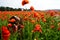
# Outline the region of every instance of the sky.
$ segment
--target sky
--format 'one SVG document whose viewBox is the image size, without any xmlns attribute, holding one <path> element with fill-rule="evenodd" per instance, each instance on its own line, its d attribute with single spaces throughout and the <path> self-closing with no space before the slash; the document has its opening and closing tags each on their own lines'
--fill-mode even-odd
<svg viewBox="0 0 60 40">
<path fill-rule="evenodd" d="M 25 8 L 29 9 L 31 7 L 29 6 L 33 6 L 36 10 L 42 10 L 55 9 L 60 9 L 60 0 L 29 0 L 29 4 L 27 4 L 23 6 L 22 6 L 21 2 L 23 1 L 21 0 L 0 0 L 0 6 L 5 6 L 5 7 L 9 6 L 7 7 L 19 8 Z"/>
</svg>

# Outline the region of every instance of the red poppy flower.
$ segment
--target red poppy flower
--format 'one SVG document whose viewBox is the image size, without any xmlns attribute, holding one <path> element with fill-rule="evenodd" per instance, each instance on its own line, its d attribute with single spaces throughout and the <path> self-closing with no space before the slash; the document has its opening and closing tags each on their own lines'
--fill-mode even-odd
<svg viewBox="0 0 60 40">
<path fill-rule="evenodd" d="M 34 12 L 34 17 L 38 17 L 40 15 L 36 12 Z"/>
<path fill-rule="evenodd" d="M 8 27 L 12 27 L 12 24 L 10 23 L 9 22 Z"/>
<path fill-rule="evenodd" d="M 8 21 L 10 22 L 15 22 L 16 20 L 15 19 L 11 19 L 11 20 Z"/>
<path fill-rule="evenodd" d="M 41 20 L 44 22 L 46 22 L 46 19 L 44 18 Z"/>
<path fill-rule="evenodd" d="M 40 14 L 42 19 L 43 17 L 44 19 L 44 14 L 43 13 Z"/>
<path fill-rule="evenodd" d="M 44 17 L 45 16 L 41 16 L 42 20 Z"/>
<path fill-rule="evenodd" d="M 54 16 L 55 13 L 51 12 L 50 15 L 53 16 Z"/>
<path fill-rule="evenodd" d="M 10 36 L 10 31 L 6 28 L 8 27 L 2 26 L 2 36 L 3 40 L 8 40 Z"/>
<path fill-rule="evenodd" d="M 53 25 L 51 25 L 52 30 L 55 26 Z"/>
<path fill-rule="evenodd" d="M 50 16 L 54 16 L 55 15 L 55 11 L 51 10 L 49 11 L 50 15 Z"/>
<path fill-rule="evenodd" d="M 38 24 L 36 24 L 34 30 L 31 32 L 36 32 L 37 31 L 41 33 L 42 33 L 41 26 Z"/>
<path fill-rule="evenodd" d="M 58 29 L 60 32 L 60 27 Z"/>
<path fill-rule="evenodd" d="M 40 26 L 41 25 L 37 24 L 36 23 L 35 28 L 37 31 L 40 30 Z"/>
<path fill-rule="evenodd" d="M 31 20 L 32 23 L 35 23 L 35 20 Z"/>
<path fill-rule="evenodd" d="M 29 3 L 29 1 L 27 0 L 23 0 L 22 2 L 22 6 L 24 6 L 24 5 Z"/>
<path fill-rule="evenodd" d="M 28 18 L 30 15 L 31 17 L 31 13 L 27 13 Z"/>
<path fill-rule="evenodd" d="M 34 7 L 32 5 L 30 8 L 31 11 L 34 11 Z"/>
<path fill-rule="evenodd" d="M 28 17 L 26 16 L 22 19 L 27 20 L 28 20 Z"/>
</svg>

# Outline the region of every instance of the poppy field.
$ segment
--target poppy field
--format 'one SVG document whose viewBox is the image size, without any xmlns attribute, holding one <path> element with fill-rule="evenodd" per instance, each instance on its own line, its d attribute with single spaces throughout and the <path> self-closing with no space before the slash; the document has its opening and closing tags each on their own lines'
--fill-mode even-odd
<svg viewBox="0 0 60 40">
<path fill-rule="evenodd" d="M 60 12 L 58 11 L 53 10 L 43 11 L 35 11 L 34 7 L 32 5 L 30 8 L 30 11 L 0 11 L 0 40 L 60 40 Z M 22 4 L 21 2 L 22 6 L 23 6 L 27 4 L 29 4 L 29 0 L 22 0 Z"/>
<path fill-rule="evenodd" d="M 60 13 L 59 12 L 51 11 L 46 12 L 38 11 L 2 11 L 4 12 L 0 11 L 0 32 L 1 36 L 0 34 L 1 38 L 0 40 L 60 40 Z M 19 16 L 17 17 L 22 18 L 23 25 L 21 25 L 19 29 L 21 29 L 21 31 L 17 30 L 19 28 L 10 29 L 14 27 L 11 26 L 13 25 L 8 23 L 9 19 L 13 16 Z M 12 19 L 12 23 L 13 22 L 16 20 Z M 18 34 L 21 33 L 20 35 Z M 15 29 L 15 30 L 14 31 L 14 29 Z"/>
</svg>

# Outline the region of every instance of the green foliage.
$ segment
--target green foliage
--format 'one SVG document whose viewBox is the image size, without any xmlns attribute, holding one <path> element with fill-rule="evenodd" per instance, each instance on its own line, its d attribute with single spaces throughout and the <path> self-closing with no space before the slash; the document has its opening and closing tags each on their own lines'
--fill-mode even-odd
<svg viewBox="0 0 60 40">
<path fill-rule="evenodd" d="M 44 23 L 41 19 L 38 23 L 37 21 L 37 24 L 40 24 L 42 29 L 42 33 L 38 32 L 34 32 L 33 34 L 32 30 L 34 29 L 36 23 L 34 24 L 33 25 L 30 21 L 26 21 L 22 24 L 24 24 L 23 35 L 22 33 L 23 37 L 24 38 L 20 40 L 33 40 L 37 38 L 39 40 L 60 40 L 60 31 L 57 30 L 58 26 L 57 24 L 60 22 L 60 19 L 54 17 L 50 17 L 50 18 L 45 19 L 48 20 Z M 10 39 L 11 40 L 19 40 L 18 37 L 22 38 L 21 36 L 18 36 L 18 32 L 11 34 Z M 3 25 L 7 26 L 8 23 L 7 20 L 2 21 L 0 18 L 0 29 Z M 51 27 L 50 29 L 51 23 L 55 26 L 54 29 L 51 29 Z M 50 22 L 53 20 L 54 20 L 54 22 Z M 1 31 L 0 33 L 1 35 Z M 1 39 L 0 38 L 0 40 L 1 40 Z"/>
</svg>

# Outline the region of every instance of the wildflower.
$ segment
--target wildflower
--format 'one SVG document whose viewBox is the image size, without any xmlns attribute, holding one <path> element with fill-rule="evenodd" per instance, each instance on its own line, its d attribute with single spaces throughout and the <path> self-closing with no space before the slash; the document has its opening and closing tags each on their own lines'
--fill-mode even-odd
<svg viewBox="0 0 60 40">
<path fill-rule="evenodd" d="M 42 19 L 44 18 L 44 14 L 42 13 L 40 14 Z"/>
<path fill-rule="evenodd" d="M 42 33 L 41 26 L 42 25 L 36 24 L 34 30 L 31 32 L 35 32 L 38 31 L 38 32 Z"/>
<path fill-rule="evenodd" d="M 46 19 L 44 18 L 41 20 L 44 22 L 46 22 Z"/>
<path fill-rule="evenodd" d="M 39 21 L 40 21 L 41 17 L 42 16 L 38 16 L 36 20 Z"/>
<path fill-rule="evenodd" d="M 52 30 L 55 26 L 53 25 L 51 25 Z"/>
<path fill-rule="evenodd" d="M 15 22 L 16 20 L 15 19 L 11 19 L 11 20 L 8 21 L 10 22 Z"/>
<path fill-rule="evenodd" d="M 41 16 L 42 20 L 44 17 L 45 16 Z"/>
<path fill-rule="evenodd" d="M 23 19 L 26 20 L 29 18 L 25 16 Z"/>
<path fill-rule="evenodd" d="M 38 24 L 36 24 L 35 27 L 36 30 L 40 30 L 40 25 Z"/>
<path fill-rule="evenodd" d="M 32 5 L 30 8 L 31 11 L 34 11 L 34 7 Z"/>
<path fill-rule="evenodd" d="M 58 29 L 60 32 L 60 27 Z"/>
<path fill-rule="evenodd" d="M 34 17 L 38 17 L 40 15 L 36 12 L 34 12 Z"/>
<path fill-rule="evenodd" d="M 2 26 L 2 36 L 3 40 L 8 40 L 10 36 L 10 31 L 6 28 L 8 27 Z"/>
<path fill-rule="evenodd" d="M 22 2 L 22 6 L 24 6 L 24 5 L 29 3 L 29 1 L 27 0 L 23 0 Z"/>
<path fill-rule="evenodd" d="M 39 14 L 42 16 L 44 16 L 44 13 Z"/>
<path fill-rule="evenodd" d="M 31 20 L 32 23 L 35 23 L 35 20 Z"/>
<path fill-rule="evenodd" d="M 54 16 L 55 15 L 55 11 L 50 10 L 50 12 L 49 10 L 50 16 Z"/>
<path fill-rule="evenodd" d="M 31 16 L 31 13 L 27 13 L 27 16 Z"/>
<path fill-rule="evenodd" d="M 9 22 L 8 27 L 12 27 L 12 24 L 10 23 Z"/>
<path fill-rule="evenodd" d="M 54 16 L 54 13 L 52 12 L 49 14 L 52 16 Z"/>
</svg>

